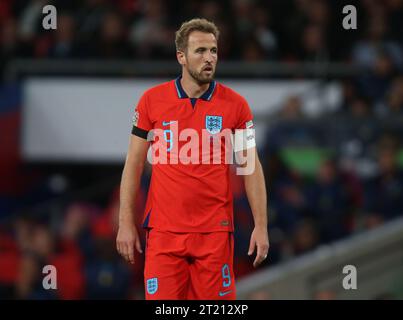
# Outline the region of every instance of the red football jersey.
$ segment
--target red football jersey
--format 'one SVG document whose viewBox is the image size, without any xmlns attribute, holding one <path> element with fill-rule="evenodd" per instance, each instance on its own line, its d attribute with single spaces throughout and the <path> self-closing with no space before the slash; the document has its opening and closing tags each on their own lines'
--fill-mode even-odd
<svg viewBox="0 0 403 320">
<path fill-rule="evenodd" d="M 143 221 L 143 227 L 174 232 L 200 232 L 233 231 L 233 202 L 229 176 L 230 170 L 228 160 L 228 142 L 223 133 L 233 132 L 237 129 L 244 129 L 252 127 L 252 113 L 245 99 L 231 89 L 215 81 L 211 82 L 207 91 L 198 99 L 189 99 L 181 86 L 180 78 L 161 84 L 146 91 L 141 98 L 135 110 L 132 134 L 146 138 L 148 133 L 152 133 L 151 151 L 152 175 Z"/>
</svg>

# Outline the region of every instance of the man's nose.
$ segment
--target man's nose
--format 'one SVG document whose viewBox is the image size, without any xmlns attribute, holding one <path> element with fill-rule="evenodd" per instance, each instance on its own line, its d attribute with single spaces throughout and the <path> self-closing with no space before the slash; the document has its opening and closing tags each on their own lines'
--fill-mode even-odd
<svg viewBox="0 0 403 320">
<path fill-rule="evenodd" d="M 213 61 L 213 56 L 211 52 L 207 51 L 207 52 L 204 56 L 204 58 L 205 62 L 212 63 Z"/>
</svg>

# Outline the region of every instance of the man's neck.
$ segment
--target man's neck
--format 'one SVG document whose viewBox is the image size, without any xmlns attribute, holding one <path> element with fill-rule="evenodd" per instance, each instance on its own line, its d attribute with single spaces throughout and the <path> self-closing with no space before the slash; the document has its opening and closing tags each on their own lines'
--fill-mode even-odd
<svg viewBox="0 0 403 320">
<path fill-rule="evenodd" d="M 187 73 L 183 71 L 180 81 L 183 89 L 189 98 L 200 98 L 203 94 L 208 89 L 210 84 L 208 83 L 204 84 L 200 84 L 192 77 Z"/>
</svg>

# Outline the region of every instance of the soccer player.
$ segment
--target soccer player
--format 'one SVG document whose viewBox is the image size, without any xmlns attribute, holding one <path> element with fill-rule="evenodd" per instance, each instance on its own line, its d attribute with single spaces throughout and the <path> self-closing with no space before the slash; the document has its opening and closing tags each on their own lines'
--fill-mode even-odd
<svg viewBox="0 0 403 320">
<path fill-rule="evenodd" d="M 146 299 L 204 299 L 215 300 L 236 298 L 233 265 L 233 204 L 229 180 L 230 168 L 226 161 L 214 162 L 212 152 L 208 147 L 225 137 L 221 134 L 228 130 L 234 134 L 233 150 L 239 158 L 244 160 L 237 169 L 245 169 L 244 182 L 255 225 L 251 237 L 248 255 L 252 255 L 257 247 L 257 254 L 252 265 L 257 266 L 267 257 L 269 246 L 266 193 L 263 172 L 256 150 L 252 113 L 245 99 L 229 88 L 215 81 L 214 76 L 218 55 L 217 41 L 220 33 L 214 24 L 204 19 L 194 19 L 184 23 L 176 33 L 175 43 L 177 60 L 182 67 L 182 74 L 177 79 L 161 84 L 146 91 L 141 98 L 134 112 L 132 135 L 121 180 L 120 197 L 119 230 L 117 236 L 117 251 L 129 262 L 134 264 L 134 249 L 142 253 L 139 236 L 134 223 L 135 199 L 139 189 L 140 180 L 149 147 L 158 146 L 152 153 L 152 175 L 143 222 L 146 229 L 145 266 L 144 274 Z M 228 147 L 219 147 L 222 157 Z M 188 152 L 194 152 L 189 161 Z"/>
</svg>

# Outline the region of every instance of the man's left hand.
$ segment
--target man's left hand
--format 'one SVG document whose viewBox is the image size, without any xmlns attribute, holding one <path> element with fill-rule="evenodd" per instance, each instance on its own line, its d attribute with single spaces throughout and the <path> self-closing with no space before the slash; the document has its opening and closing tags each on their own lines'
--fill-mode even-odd
<svg viewBox="0 0 403 320">
<path fill-rule="evenodd" d="M 257 254 L 252 266 L 256 267 L 260 265 L 267 257 L 269 248 L 269 241 L 268 232 L 266 227 L 261 228 L 255 227 L 251 235 L 250 243 L 249 248 L 248 255 L 252 255 L 255 250 L 255 247 L 257 247 Z"/>
</svg>

